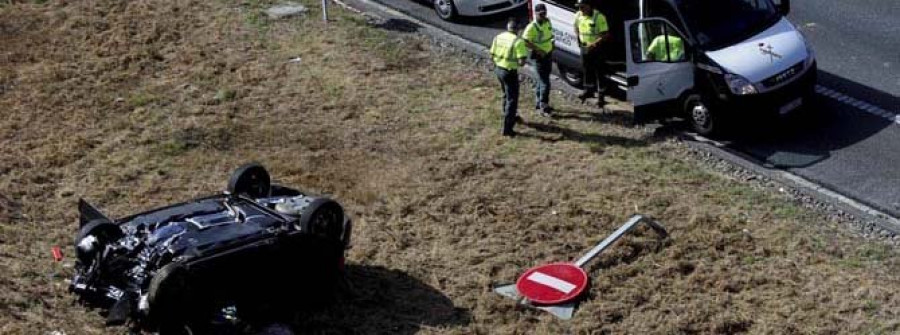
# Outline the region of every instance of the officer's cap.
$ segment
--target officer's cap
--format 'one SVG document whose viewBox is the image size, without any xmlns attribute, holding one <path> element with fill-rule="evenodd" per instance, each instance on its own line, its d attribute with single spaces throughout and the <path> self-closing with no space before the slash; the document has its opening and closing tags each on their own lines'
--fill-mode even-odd
<svg viewBox="0 0 900 335">
<path fill-rule="evenodd" d="M 545 4 L 537 4 L 534 9 L 536 13 L 546 13 L 547 11 Z"/>
</svg>

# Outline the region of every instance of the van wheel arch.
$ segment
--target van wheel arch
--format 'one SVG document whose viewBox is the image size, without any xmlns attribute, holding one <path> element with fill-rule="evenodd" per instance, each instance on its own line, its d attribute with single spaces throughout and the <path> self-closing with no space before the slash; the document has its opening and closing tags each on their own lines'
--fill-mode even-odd
<svg viewBox="0 0 900 335">
<path fill-rule="evenodd" d="M 569 85 L 579 89 L 583 88 L 583 74 L 580 70 L 564 65 L 560 61 L 556 61 L 557 68 L 560 74 L 560 78 Z"/>
</svg>

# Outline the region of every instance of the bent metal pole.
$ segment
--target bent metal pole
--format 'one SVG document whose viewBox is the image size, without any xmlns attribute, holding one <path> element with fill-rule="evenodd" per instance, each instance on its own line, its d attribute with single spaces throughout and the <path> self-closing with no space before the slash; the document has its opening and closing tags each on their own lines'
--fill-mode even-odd
<svg viewBox="0 0 900 335">
<path fill-rule="evenodd" d="M 593 248 L 586 254 L 575 262 L 574 265 L 581 267 L 601 253 L 614 242 L 620 238 L 627 232 L 634 228 L 637 224 L 643 221 L 646 223 L 661 236 L 665 237 L 667 233 L 665 229 L 655 221 L 641 215 L 634 215 L 623 225 L 599 244 Z"/>
</svg>

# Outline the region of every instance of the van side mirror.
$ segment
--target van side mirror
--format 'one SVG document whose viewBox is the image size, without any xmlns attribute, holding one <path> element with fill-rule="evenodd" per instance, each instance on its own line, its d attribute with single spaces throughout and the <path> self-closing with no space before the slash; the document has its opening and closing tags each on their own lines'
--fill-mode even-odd
<svg viewBox="0 0 900 335">
<path fill-rule="evenodd" d="M 774 3 L 778 12 L 785 16 L 789 14 L 790 10 L 790 0 L 773 0 Z"/>
</svg>

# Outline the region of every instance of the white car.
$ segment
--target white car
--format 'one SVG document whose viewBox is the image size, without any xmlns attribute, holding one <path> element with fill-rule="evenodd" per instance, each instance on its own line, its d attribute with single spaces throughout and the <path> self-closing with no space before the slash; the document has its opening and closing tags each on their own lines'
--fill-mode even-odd
<svg viewBox="0 0 900 335">
<path fill-rule="evenodd" d="M 503 12 L 515 9 L 524 6 L 528 0 L 432 0 L 432 4 L 438 16 L 447 21 L 451 21 L 462 16 L 484 16 Z"/>
</svg>

